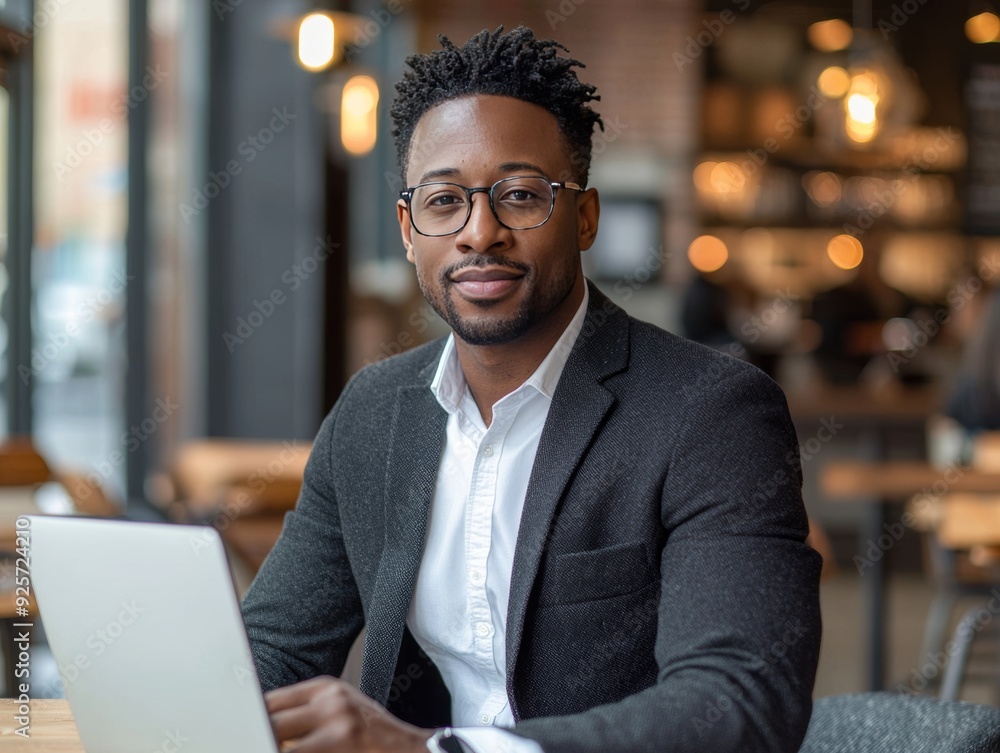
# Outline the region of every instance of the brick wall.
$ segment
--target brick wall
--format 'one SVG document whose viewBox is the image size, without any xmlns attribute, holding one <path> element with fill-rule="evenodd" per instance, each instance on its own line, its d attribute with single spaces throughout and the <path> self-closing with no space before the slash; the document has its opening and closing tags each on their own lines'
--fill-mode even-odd
<svg viewBox="0 0 1000 753">
<path fill-rule="evenodd" d="M 671 55 L 684 49 L 687 37 L 698 22 L 697 11 L 700 4 L 691 0 L 653 0 L 621 2 L 606 0 L 504 0 L 489 3 L 464 0 L 425 0 L 414 4 L 420 20 L 419 45 L 423 52 L 437 47 L 436 35 L 443 32 L 458 44 L 484 28 L 493 29 L 502 24 L 508 29 L 521 23 L 534 29 L 537 36 L 556 39 L 568 47 L 571 55 L 584 62 L 588 68 L 580 74 L 582 79 L 597 86 L 602 99 L 597 108 L 606 120 L 617 118 L 628 125 L 621 140 L 671 153 L 690 147 L 696 137 L 697 97 L 701 74 L 700 65 L 687 66 L 680 72 Z"/>
</svg>

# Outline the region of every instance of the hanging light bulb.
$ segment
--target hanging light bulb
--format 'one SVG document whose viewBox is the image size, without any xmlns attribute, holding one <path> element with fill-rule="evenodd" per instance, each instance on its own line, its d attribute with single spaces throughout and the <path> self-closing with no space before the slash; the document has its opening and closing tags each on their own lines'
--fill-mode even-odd
<svg viewBox="0 0 1000 753">
<path fill-rule="evenodd" d="M 299 63 L 309 71 L 319 71 L 329 66 L 333 62 L 335 55 L 335 29 L 333 20 L 329 15 L 318 12 L 307 14 L 300 22 L 298 32 L 298 46 L 297 50 Z"/>
<path fill-rule="evenodd" d="M 348 80 L 344 87 L 341 100 L 341 139 L 345 149 L 350 153 L 358 156 L 368 153 L 374 148 L 377 138 L 377 107 L 379 99 L 379 89 L 375 79 L 366 75 L 357 75 Z"/>
</svg>

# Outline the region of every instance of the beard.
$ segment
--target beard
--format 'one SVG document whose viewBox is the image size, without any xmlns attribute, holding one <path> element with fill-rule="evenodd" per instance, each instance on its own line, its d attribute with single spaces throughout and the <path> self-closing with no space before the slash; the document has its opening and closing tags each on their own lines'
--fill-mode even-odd
<svg viewBox="0 0 1000 753">
<path fill-rule="evenodd" d="M 530 266 L 499 256 L 475 255 L 469 262 L 457 264 L 443 270 L 438 279 L 436 287 L 428 285 L 417 267 L 417 280 L 423 296 L 434 310 L 452 329 L 456 337 L 471 345 L 480 346 L 507 344 L 523 336 L 560 305 L 572 292 L 576 279 L 575 271 L 552 279 L 543 287 L 537 286 L 534 272 Z M 473 303 L 483 314 L 473 317 L 459 313 L 450 276 L 462 268 L 489 266 L 505 267 L 523 273 L 522 284 L 527 290 L 514 314 L 489 316 L 490 310 L 502 301 L 481 301 Z"/>
</svg>

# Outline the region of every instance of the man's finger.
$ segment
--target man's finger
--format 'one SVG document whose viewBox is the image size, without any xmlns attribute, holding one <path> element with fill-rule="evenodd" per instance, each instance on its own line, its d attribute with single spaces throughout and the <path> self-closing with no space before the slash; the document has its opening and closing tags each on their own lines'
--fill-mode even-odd
<svg viewBox="0 0 1000 753">
<path fill-rule="evenodd" d="M 291 685 L 269 691 L 263 695 L 268 712 L 273 712 L 306 704 L 315 694 L 331 684 L 339 681 L 327 676 L 313 678 Z"/>
<path fill-rule="evenodd" d="M 336 720 L 342 711 L 324 709 L 323 714 L 318 714 L 315 708 L 306 705 L 274 712 L 270 716 L 271 725 L 279 742 L 303 738 L 318 728 L 332 721 Z"/>
<path fill-rule="evenodd" d="M 282 747 L 282 753 L 353 753 L 356 748 L 348 746 L 348 727 L 339 725 L 329 725 L 289 745 Z"/>
</svg>

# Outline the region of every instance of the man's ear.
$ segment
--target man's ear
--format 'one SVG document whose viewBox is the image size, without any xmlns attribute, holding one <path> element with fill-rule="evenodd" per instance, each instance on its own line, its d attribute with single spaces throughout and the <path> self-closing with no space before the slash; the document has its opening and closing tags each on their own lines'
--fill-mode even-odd
<svg viewBox="0 0 1000 753">
<path fill-rule="evenodd" d="M 578 244 L 581 252 L 590 248 L 595 240 L 598 228 L 600 211 L 600 202 L 598 192 L 595 188 L 591 188 L 579 194 L 577 201 L 578 221 Z"/>
<path fill-rule="evenodd" d="M 411 263 L 415 263 L 413 252 L 412 239 L 412 226 L 409 220 L 409 211 L 405 202 L 401 198 L 397 203 L 397 216 L 400 228 L 402 242 L 406 250 L 406 257 Z"/>
</svg>

